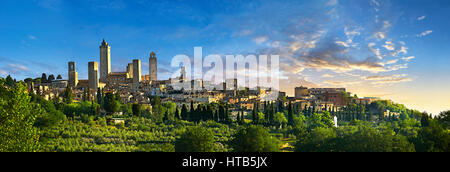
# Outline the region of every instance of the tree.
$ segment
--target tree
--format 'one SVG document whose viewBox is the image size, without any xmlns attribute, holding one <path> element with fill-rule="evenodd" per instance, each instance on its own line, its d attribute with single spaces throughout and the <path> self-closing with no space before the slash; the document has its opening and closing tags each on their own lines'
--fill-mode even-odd
<svg viewBox="0 0 450 172">
<path fill-rule="evenodd" d="M 235 134 L 233 135 L 234 137 L 231 144 L 235 152 L 278 152 L 279 150 L 278 145 L 279 141 L 275 138 L 272 138 L 269 133 L 267 129 L 266 129 L 261 126 L 250 125 L 250 126 L 242 128 Z"/>
<path fill-rule="evenodd" d="M 441 112 L 437 118 L 439 123 L 445 128 L 449 129 L 450 127 L 450 110 L 448 111 Z"/>
<path fill-rule="evenodd" d="M 449 131 L 445 129 L 440 125 L 439 125 L 437 121 L 433 119 L 429 119 L 428 123 L 427 121 L 427 126 L 422 126 L 422 127 L 419 132 L 417 137 L 412 139 L 416 150 L 418 152 L 450 152 L 450 136 Z"/>
<path fill-rule="evenodd" d="M 136 116 L 137 117 L 141 115 L 141 105 L 136 103 L 135 102 L 132 106 L 133 117 L 134 116 Z"/>
<path fill-rule="evenodd" d="M 198 127 L 188 127 L 184 133 L 182 134 L 180 138 L 175 141 L 175 151 L 178 152 L 214 152 L 216 149 L 215 140 L 214 142 L 214 137 L 213 132 L 205 128 L 197 126 Z"/>
<path fill-rule="evenodd" d="M 71 104 L 73 100 L 72 91 L 70 87 L 68 85 L 64 91 L 63 96 L 64 103 L 69 104 Z"/>
<path fill-rule="evenodd" d="M 189 114 L 186 104 L 183 104 L 181 112 L 181 116 L 182 120 L 189 120 Z"/>
<path fill-rule="evenodd" d="M 282 127 L 284 124 L 288 123 L 288 121 L 285 116 L 284 113 L 280 112 L 276 113 L 276 114 L 274 118 L 274 124 L 278 126 L 278 127 Z M 292 125 L 296 124 L 294 123 L 294 119 L 292 119 L 293 123 L 292 121 Z"/>
<path fill-rule="evenodd" d="M 50 83 L 55 80 L 55 76 L 52 74 L 50 75 L 49 76 L 47 82 Z"/>
<path fill-rule="evenodd" d="M 62 80 L 63 79 L 61 75 L 58 75 L 57 78 L 58 80 Z"/>
<path fill-rule="evenodd" d="M 288 113 L 288 124 L 292 126 L 294 125 L 294 112 L 293 107 L 291 102 L 289 102 Z"/>
<path fill-rule="evenodd" d="M 103 93 L 100 87 L 98 87 L 97 90 L 97 103 L 101 106 L 99 107 L 103 107 L 103 102 L 104 104 L 103 98 L 104 100 L 103 95 Z M 89 93 L 91 89 L 88 89 L 88 95 L 90 98 L 90 93 Z"/>
<path fill-rule="evenodd" d="M 182 119 L 181 116 L 180 111 L 178 107 L 176 107 L 175 115 L 175 119 L 176 118 L 180 120 Z"/>
<path fill-rule="evenodd" d="M 47 83 L 48 81 L 47 80 L 47 76 L 44 72 L 41 77 L 41 83 Z"/>
<path fill-rule="evenodd" d="M 120 110 L 120 106 L 119 102 L 115 99 L 115 97 L 113 93 L 106 93 L 106 96 L 104 98 L 104 108 L 105 110 L 109 115 L 114 114 L 114 113 L 119 111 Z"/>
<path fill-rule="evenodd" d="M 20 82 L 15 88 L 9 88 L 5 86 L 5 80 L 0 78 L 0 152 L 33 152 L 37 150 L 38 144 L 38 136 L 36 128 L 33 125 L 38 115 L 42 113 L 42 110 L 37 106 L 31 103 L 30 102 L 30 97 L 26 91 L 26 87 Z"/>
<path fill-rule="evenodd" d="M 6 77 L 5 85 L 9 87 L 15 87 L 16 85 L 16 83 L 13 78 L 9 75 Z"/>
</svg>

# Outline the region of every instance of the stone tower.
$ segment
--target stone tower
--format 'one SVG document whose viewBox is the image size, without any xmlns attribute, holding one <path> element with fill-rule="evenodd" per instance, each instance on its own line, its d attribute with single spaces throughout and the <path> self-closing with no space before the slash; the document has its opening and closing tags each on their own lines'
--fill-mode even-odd
<svg viewBox="0 0 450 172">
<path fill-rule="evenodd" d="M 133 63 L 128 63 L 127 68 L 128 78 L 133 78 Z"/>
<path fill-rule="evenodd" d="M 139 84 L 137 83 L 141 82 L 141 61 L 137 59 L 133 60 L 133 68 L 132 66 L 133 72 L 133 83 L 135 84 Z"/>
<path fill-rule="evenodd" d="M 76 87 L 78 84 L 78 72 L 77 74 L 76 69 L 75 62 L 72 61 L 68 63 L 68 73 L 69 83 L 69 87 Z"/>
<path fill-rule="evenodd" d="M 111 72 L 111 64 L 110 47 L 109 45 L 104 39 L 100 47 L 100 82 L 102 82 L 106 83 L 106 79 L 109 73 L 110 74 Z"/>
<path fill-rule="evenodd" d="M 157 60 L 156 55 L 153 51 L 150 55 L 149 62 L 149 80 L 152 81 L 157 81 Z"/>
<path fill-rule="evenodd" d="M 98 67 L 98 63 L 96 62 L 89 62 L 88 69 L 88 81 L 90 89 L 95 90 L 99 87 Z"/>
</svg>

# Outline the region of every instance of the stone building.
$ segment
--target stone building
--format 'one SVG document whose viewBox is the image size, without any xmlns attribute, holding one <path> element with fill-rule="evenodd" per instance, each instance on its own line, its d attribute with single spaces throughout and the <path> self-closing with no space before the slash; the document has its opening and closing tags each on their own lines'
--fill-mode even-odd
<svg viewBox="0 0 450 172">
<path fill-rule="evenodd" d="M 96 62 L 89 62 L 88 67 L 88 73 L 89 87 L 94 90 L 99 87 L 99 83 L 98 70 L 98 63 Z"/>
<path fill-rule="evenodd" d="M 306 87 L 300 86 L 302 87 L 296 87 L 295 90 L 295 99 L 302 99 L 304 97 L 308 96 L 309 94 L 308 88 Z"/>
<path fill-rule="evenodd" d="M 68 79 L 69 77 L 68 83 L 70 87 L 76 87 L 78 84 L 78 72 L 77 74 L 76 69 L 75 62 L 72 61 L 68 63 Z"/>
<path fill-rule="evenodd" d="M 149 60 L 149 77 L 150 81 L 157 81 L 157 60 L 156 55 L 153 51 L 150 55 Z"/>
<path fill-rule="evenodd" d="M 106 83 L 107 79 L 107 77 L 111 72 L 111 59 L 110 48 L 111 48 L 108 43 L 104 40 L 103 41 L 100 47 L 100 82 Z"/>
</svg>

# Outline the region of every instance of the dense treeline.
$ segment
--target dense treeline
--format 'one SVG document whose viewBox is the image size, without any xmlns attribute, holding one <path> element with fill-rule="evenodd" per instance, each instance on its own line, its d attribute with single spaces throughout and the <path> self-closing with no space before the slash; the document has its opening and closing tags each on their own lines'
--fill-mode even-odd
<svg viewBox="0 0 450 172">
<path fill-rule="evenodd" d="M 0 151 L 91 152 L 158 151 L 171 152 L 175 151 L 184 152 L 275 152 L 279 151 L 324 152 L 449 152 L 450 133 L 449 122 L 450 111 L 444 112 L 434 118 L 428 114 L 408 109 L 402 105 L 386 101 L 377 101 L 370 104 L 358 104 L 350 101 L 344 109 L 315 109 L 311 107 L 300 108 L 290 103 L 286 106 L 279 102 L 266 102 L 259 108 L 257 103 L 251 112 L 238 111 L 236 115 L 230 114 L 234 106 L 227 104 L 195 104 L 190 102 L 179 107 L 173 102 L 162 103 L 160 97 L 151 97 L 151 108 L 144 105 L 120 103 L 119 96 L 113 93 L 106 93 L 99 89 L 95 98 L 76 102 L 72 99 L 71 89 L 66 89 L 60 97 L 52 100 L 46 100 L 28 90 L 25 83 L 8 77 L 0 80 Z M 339 117 L 339 127 L 334 127 L 333 116 Z M 383 114 L 387 110 L 400 114 L 397 116 Z"/>
</svg>

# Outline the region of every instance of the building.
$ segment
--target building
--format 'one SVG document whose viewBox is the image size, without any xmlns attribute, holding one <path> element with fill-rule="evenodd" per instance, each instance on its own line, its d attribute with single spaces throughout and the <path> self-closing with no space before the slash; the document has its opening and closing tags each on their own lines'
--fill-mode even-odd
<svg viewBox="0 0 450 172">
<path fill-rule="evenodd" d="M 141 61 L 137 59 L 133 60 L 133 80 L 132 78 L 133 84 L 133 90 L 135 90 L 136 91 L 139 87 L 139 85 L 142 79 L 141 76 Z"/>
<path fill-rule="evenodd" d="M 302 99 L 304 97 L 308 96 L 309 94 L 308 88 L 306 87 L 300 86 L 302 87 L 296 87 L 295 90 L 295 99 Z"/>
<path fill-rule="evenodd" d="M 103 41 L 100 47 L 100 82 L 106 83 L 107 79 L 107 77 L 111 72 L 111 59 L 110 48 L 111 48 L 108 43 L 104 40 Z"/>
<path fill-rule="evenodd" d="M 150 55 L 149 62 L 149 77 L 150 81 L 157 81 L 157 60 L 156 55 L 153 51 Z"/>
<path fill-rule="evenodd" d="M 98 68 L 98 63 L 96 62 L 89 62 L 88 67 L 88 73 L 89 87 L 94 90 L 96 90 L 99 86 Z"/>
<path fill-rule="evenodd" d="M 76 69 L 75 62 L 72 61 L 68 63 L 68 79 L 69 77 L 68 83 L 70 87 L 76 87 L 78 84 L 78 72 L 77 74 Z"/>
<path fill-rule="evenodd" d="M 133 63 L 128 63 L 127 67 L 127 71 L 129 78 L 132 78 L 133 76 Z"/>
<path fill-rule="evenodd" d="M 141 82 L 142 78 L 141 77 L 141 61 L 137 59 L 133 60 L 133 74 L 132 79 L 133 77 L 133 83 L 135 84 Z"/>
<path fill-rule="evenodd" d="M 345 99 L 344 94 L 341 93 L 343 92 L 330 92 L 332 91 L 323 93 L 323 97 L 325 98 L 325 101 L 333 103 L 336 106 L 346 106 L 347 103 Z"/>
<path fill-rule="evenodd" d="M 309 94 L 315 95 L 319 95 L 323 94 L 327 92 L 346 92 L 346 89 L 344 88 L 310 88 L 309 90 Z"/>
</svg>

